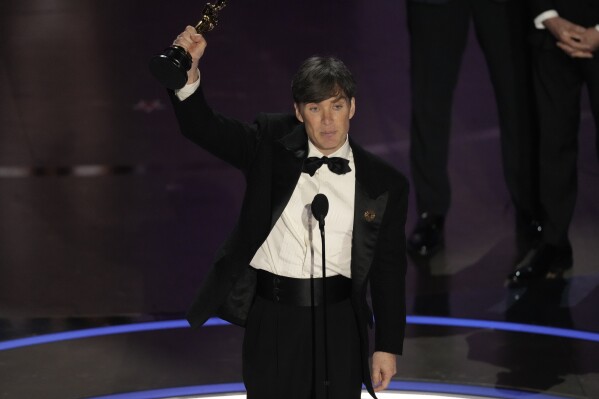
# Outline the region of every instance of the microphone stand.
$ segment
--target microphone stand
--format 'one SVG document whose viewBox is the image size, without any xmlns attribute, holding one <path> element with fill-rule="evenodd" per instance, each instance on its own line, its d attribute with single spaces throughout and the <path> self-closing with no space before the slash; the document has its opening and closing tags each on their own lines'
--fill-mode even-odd
<svg viewBox="0 0 599 399">
<path fill-rule="evenodd" d="M 314 197 L 311 206 L 312 213 L 318 221 L 321 235 L 322 249 L 322 299 L 323 303 L 322 307 L 323 311 L 323 326 L 324 360 L 324 382 L 325 398 L 328 399 L 330 383 L 329 378 L 328 355 L 328 334 L 327 311 L 326 288 L 326 267 L 325 244 L 325 234 L 324 227 L 326 214 L 328 213 L 329 205 L 327 197 L 324 194 L 320 193 Z M 314 342 L 313 349 L 316 345 L 315 339 L 315 325 L 313 322 L 313 335 Z M 313 313 L 313 320 L 314 322 L 314 311 Z"/>
<path fill-rule="evenodd" d="M 324 353 L 324 371 L 325 377 L 324 382 L 325 394 L 325 398 L 329 398 L 329 386 L 330 384 L 328 372 L 328 345 L 327 312 L 326 287 L 326 267 L 325 244 L 324 217 L 323 215 L 319 220 L 319 228 L 321 233 L 322 253 L 322 290 L 323 312 L 323 331 Z"/>
</svg>

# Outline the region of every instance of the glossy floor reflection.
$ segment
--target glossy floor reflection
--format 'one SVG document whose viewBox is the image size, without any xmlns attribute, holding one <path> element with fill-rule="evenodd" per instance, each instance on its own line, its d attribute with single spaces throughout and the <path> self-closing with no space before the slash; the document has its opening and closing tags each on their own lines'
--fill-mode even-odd
<svg viewBox="0 0 599 399">
<path fill-rule="evenodd" d="M 0 316 L 0 341 L 93 327 L 181 319 L 217 247 L 233 226 L 243 191 L 243 179 L 236 171 L 181 138 L 165 92 L 149 74 L 146 61 L 171 42 L 184 25 L 197 21 L 203 1 L 9 0 L 0 3 Z M 574 250 L 574 268 L 563 280 L 543 281 L 525 289 L 507 289 L 503 284 L 515 261 L 514 215 L 501 173 L 497 120 L 493 97 L 482 54 L 471 36 L 456 93 L 449 169 L 452 185 L 452 207 L 446 222 L 446 248 L 431 259 L 410 259 L 408 278 L 408 314 L 511 322 L 599 332 L 599 168 L 593 122 L 585 98 L 579 140 L 579 195 L 570 234 Z M 293 1 L 233 2 L 223 11 L 218 28 L 211 32 L 202 74 L 206 94 L 215 109 L 248 122 L 260 111 L 291 111 L 289 81 L 300 61 L 313 54 L 335 54 L 348 63 L 359 83 L 356 114 L 350 132 L 356 140 L 409 176 L 409 117 L 408 52 L 404 2 Z M 53 343 L 0 351 L 0 398 L 79 398 L 170 387 L 237 382 L 241 380 L 240 350 L 242 330 L 223 326 L 192 331 L 184 329 L 142 332 Z M 520 390 L 587 399 L 599 397 L 599 344 L 591 341 L 479 328 L 410 325 L 396 380 L 452 383 Z M 408 232 L 416 219 L 411 197 Z"/>
</svg>

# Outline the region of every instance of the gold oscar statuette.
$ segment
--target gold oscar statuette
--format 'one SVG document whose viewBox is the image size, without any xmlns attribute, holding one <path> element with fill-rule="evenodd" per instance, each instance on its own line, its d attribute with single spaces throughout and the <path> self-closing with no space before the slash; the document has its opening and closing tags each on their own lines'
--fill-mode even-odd
<svg viewBox="0 0 599 399">
<path fill-rule="evenodd" d="M 154 77 L 166 87 L 174 90 L 182 88 L 187 83 L 187 72 L 191 67 L 192 61 L 192 57 L 183 47 L 176 45 L 172 45 L 166 49 L 159 55 L 152 57 L 149 63 L 149 68 Z M 218 0 L 213 4 L 208 2 L 205 6 L 200 20 L 195 26 L 196 31 L 201 34 L 212 30 L 218 24 L 218 14 L 226 5 L 226 0 Z"/>
</svg>

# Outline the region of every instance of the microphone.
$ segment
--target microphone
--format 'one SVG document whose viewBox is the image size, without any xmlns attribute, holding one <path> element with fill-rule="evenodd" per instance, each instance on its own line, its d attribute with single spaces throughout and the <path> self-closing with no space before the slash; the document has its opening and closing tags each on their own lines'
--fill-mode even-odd
<svg viewBox="0 0 599 399">
<path fill-rule="evenodd" d="M 324 220 L 328 212 L 329 206 L 328 198 L 323 194 L 319 192 L 314 198 L 311 204 L 311 210 L 313 215 L 319 222 L 319 227 L 322 232 L 324 230 L 325 220 Z"/>
<path fill-rule="evenodd" d="M 324 227 L 325 223 L 325 218 L 329 209 L 329 202 L 327 196 L 321 193 L 315 194 L 315 196 L 311 204 L 311 210 L 313 215 L 319 222 L 319 227 L 321 232 L 322 252 L 322 280 L 323 324 L 324 361 L 324 382 L 325 399 L 329 399 L 329 388 L 330 382 L 329 378 L 328 355 L 327 303 L 326 288 L 326 272 L 325 237 Z M 315 334 L 315 325 L 313 321 L 313 337 Z M 313 310 L 313 315 L 315 314 Z"/>
</svg>

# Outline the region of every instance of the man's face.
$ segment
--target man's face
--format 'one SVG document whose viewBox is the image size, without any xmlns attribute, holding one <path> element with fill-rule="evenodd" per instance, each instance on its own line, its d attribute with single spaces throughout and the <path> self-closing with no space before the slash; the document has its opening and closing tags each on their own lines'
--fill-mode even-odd
<svg viewBox="0 0 599 399">
<path fill-rule="evenodd" d="M 332 97 L 317 103 L 294 103 L 297 118 L 304 123 L 307 134 L 310 140 L 323 155 L 330 155 L 343 145 L 349 130 L 350 120 L 353 116 L 355 112 L 355 99 L 348 100 L 346 97 Z"/>
</svg>

